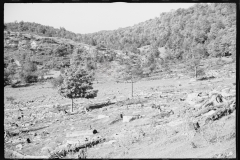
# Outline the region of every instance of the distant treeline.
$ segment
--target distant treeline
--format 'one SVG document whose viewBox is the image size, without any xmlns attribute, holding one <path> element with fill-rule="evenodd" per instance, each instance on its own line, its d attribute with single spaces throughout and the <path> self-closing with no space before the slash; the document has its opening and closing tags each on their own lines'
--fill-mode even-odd
<svg viewBox="0 0 240 160">
<path fill-rule="evenodd" d="M 111 49 L 126 50 L 134 52 L 137 52 L 137 48 L 148 45 L 156 47 L 164 47 L 168 49 L 172 57 L 178 59 L 186 59 L 190 56 L 194 49 L 199 51 L 202 55 L 206 57 L 210 56 L 215 57 L 231 55 L 236 56 L 236 3 L 215 3 L 213 4 L 197 4 L 187 9 L 180 9 L 165 13 L 161 13 L 159 17 L 138 24 L 133 26 L 110 31 L 104 31 L 88 34 L 76 34 L 67 30 L 62 27 L 59 29 L 34 23 L 26 22 L 20 21 L 22 22 L 5 23 L 5 30 L 33 33 L 43 36 L 54 37 L 60 37 L 92 45 L 94 46 L 99 45 L 104 46 Z"/>
</svg>

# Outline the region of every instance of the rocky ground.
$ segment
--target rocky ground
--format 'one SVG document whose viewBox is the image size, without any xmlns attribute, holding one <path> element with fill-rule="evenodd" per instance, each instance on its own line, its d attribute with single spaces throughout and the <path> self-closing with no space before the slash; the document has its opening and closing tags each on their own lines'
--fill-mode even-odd
<svg viewBox="0 0 240 160">
<path fill-rule="evenodd" d="M 12 88 L 8 86 L 4 88 L 4 113 L 5 149 L 5 158 L 87 158 L 236 158 L 236 80 L 235 73 L 229 73 L 225 76 L 204 80 L 193 81 L 188 78 L 174 78 L 157 80 L 141 81 L 134 84 L 134 98 L 131 99 L 131 83 L 117 83 L 113 82 L 96 84 L 93 87 L 99 90 L 98 97 L 92 100 L 79 99 L 74 101 L 74 112 L 71 112 L 71 100 L 63 98 L 54 90 L 48 82 L 31 85 L 26 87 Z M 95 106 L 100 103 L 104 104 L 97 108 L 92 107 L 87 113 L 83 108 L 90 105 Z"/>
</svg>

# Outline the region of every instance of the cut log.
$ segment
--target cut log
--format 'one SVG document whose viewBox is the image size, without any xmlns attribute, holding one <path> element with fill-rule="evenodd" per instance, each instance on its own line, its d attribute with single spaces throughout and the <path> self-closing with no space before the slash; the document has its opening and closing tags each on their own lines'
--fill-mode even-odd
<svg viewBox="0 0 240 160">
<path fill-rule="evenodd" d="M 98 138 L 94 140 L 90 141 L 92 142 L 83 143 L 85 144 L 81 143 L 77 143 L 73 145 L 66 145 L 62 147 L 58 147 L 62 149 L 56 149 L 55 151 L 51 152 L 51 156 L 48 158 L 52 159 L 51 158 L 67 157 L 65 156 L 69 153 L 73 153 L 71 152 L 75 153 L 79 151 L 80 149 L 87 148 L 91 148 L 93 146 L 105 141 L 105 138 Z"/>
<path fill-rule="evenodd" d="M 47 125 L 47 126 L 36 127 L 32 128 L 27 128 L 19 130 L 20 129 L 11 131 L 6 131 L 8 136 L 10 136 L 10 137 L 19 135 L 21 133 L 25 133 L 33 131 L 35 131 L 49 127 L 51 125 Z"/>
<path fill-rule="evenodd" d="M 5 149 L 5 152 L 8 153 L 12 154 L 13 157 L 9 157 L 10 158 L 14 158 L 29 159 L 46 159 L 50 157 L 45 156 L 35 156 L 25 155 L 18 153 L 18 152 L 7 149 Z M 8 158 L 8 157 L 4 157 L 7 158 Z"/>
<path fill-rule="evenodd" d="M 227 108 L 225 107 L 229 106 L 229 102 L 225 99 L 221 96 L 223 95 L 217 94 L 213 94 L 210 99 L 205 101 L 201 106 L 200 108 L 199 106 L 200 110 L 196 113 L 193 115 L 196 117 L 201 116 L 201 115 L 206 113 L 210 111 L 211 110 L 215 110 L 223 108 Z"/>
<path fill-rule="evenodd" d="M 89 104 L 83 107 L 87 109 L 85 110 L 91 110 L 101 108 L 105 106 L 111 105 L 115 103 L 109 101 L 105 101 L 105 102 L 90 104 Z"/>
</svg>

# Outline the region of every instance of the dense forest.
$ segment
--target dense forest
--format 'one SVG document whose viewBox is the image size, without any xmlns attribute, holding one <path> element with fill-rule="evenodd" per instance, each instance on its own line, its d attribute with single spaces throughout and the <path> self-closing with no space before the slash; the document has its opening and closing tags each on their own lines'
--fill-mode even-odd
<svg viewBox="0 0 240 160">
<path fill-rule="evenodd" d="M 138 24 L 133 26 L 110 31 L 104 31 L 88 34 L 76 34 L 67 30 L 61 26 L 59 29 L 35 23 L 26 22 L 20 21 L 22 22 L 4 23 L 5 30 L 32 33 L 49 37 L 60 37 L 96 46 L 104 46 L 110 49 L 129 51 L 136 53 L 139 53 L 138 48 L 148 45 L 152 46 L 154 48 L 165 47 L 167 50 L 170 58 L 179 60 L 184 59 L 188 59 L 192 52 L 197 50 L 204 58 L 209 56 L 213 57 L 226 56 L 230 55 L 235 56 L 236 54 L 236 4 L 232 3 L 224 3 L 202 4 L 199 3 L 187 9 L 180 9 L 165 13 L 161 13 L 159 17 Z"/>
</svg>

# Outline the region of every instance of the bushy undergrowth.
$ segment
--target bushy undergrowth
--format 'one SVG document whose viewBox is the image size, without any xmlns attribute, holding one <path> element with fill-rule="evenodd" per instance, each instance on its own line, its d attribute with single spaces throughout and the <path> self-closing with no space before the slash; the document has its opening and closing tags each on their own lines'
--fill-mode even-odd
<svg viewBox="0 0 240 160">
<path fill-rule="evenodd" d="M 64 79 L 63 78 L 60 74 L 59 76 L 51 81 L 52 87 L 55 88 L 56 88 L 62 84 Z"/>
</svg>

